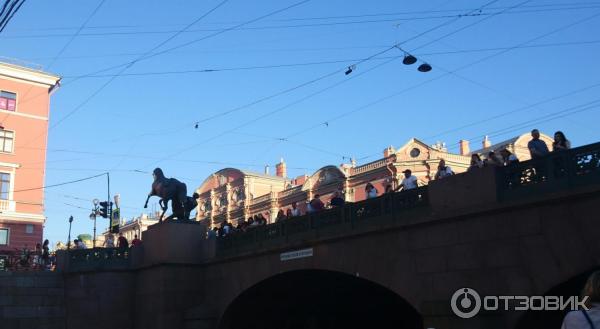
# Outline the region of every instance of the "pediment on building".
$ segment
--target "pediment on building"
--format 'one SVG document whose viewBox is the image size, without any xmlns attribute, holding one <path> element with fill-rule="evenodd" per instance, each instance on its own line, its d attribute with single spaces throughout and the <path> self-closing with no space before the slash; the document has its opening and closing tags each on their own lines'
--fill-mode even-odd
<svg viewBox="0 0 600 329">
<path fill-rule="evenodd" d="M 346 177 L 344 173 L 336 166 L 327 166 L 320 169 L 313 174 L 302 186 L 302 190 L 317 189 L 321 186 L 332 184 L 338 182 L 342 185 Z"/>
<path fill-rule="evenodd" d="M 410 140 L 397 150 L 395 152 L 397 161 L 409 161 L 414 160 L 427 159 L 432 148 L 425 143 L 415 138 L 411 138 Z"/>
</svg>

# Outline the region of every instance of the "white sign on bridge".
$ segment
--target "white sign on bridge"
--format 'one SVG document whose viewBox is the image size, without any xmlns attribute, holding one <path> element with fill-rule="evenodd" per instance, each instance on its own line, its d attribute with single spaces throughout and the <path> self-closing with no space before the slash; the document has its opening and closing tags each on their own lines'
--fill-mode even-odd
<svg viewBox="0 0 600 329">
<path fill-rule="evenodd" d="M 281 261 L 285 261 L 302 258 L 311 257 L 313 256 L 313 248 L 309 248 L 305 249 L 293 251 L 282 253 L 280 255 L 280 259 Z"/>
</svg>

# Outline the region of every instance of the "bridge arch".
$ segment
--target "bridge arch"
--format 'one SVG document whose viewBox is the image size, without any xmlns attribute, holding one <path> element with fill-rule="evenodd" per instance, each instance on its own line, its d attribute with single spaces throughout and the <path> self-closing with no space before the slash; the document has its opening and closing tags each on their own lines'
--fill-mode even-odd
<svg viewBox="0 0 600 329">
<path fill-rule="evenodd" d="M 559 310 L 552 311 L 547 310 L 543 311 L 526 311 L 521 317 L 516 327 L 517 329 L 544 328 L 560 328 L 563 320 L 568 310 L 561 311 Z M 589 276 L 594 272 L 600 270 L 600 267 L 596 267 L 583 272 L 576 275 L 556 285 L 543 294 L 545 296 L 556 296 L 566 298 L 573 296 L 580 296 L 581 292 Z"/>
<path fill-rule="evenodd" d="M 229 304 L 219 322 L 218 329 L 271 328 L 416 328 L 422 328 L 422 318 L 415 308 L 394 292 L 374 282 L 345 273 L 325 270 L 307 269 L 309 270 L 297 270 L 281 273 L 263 280 L 242 292 Z"/>
</svg>

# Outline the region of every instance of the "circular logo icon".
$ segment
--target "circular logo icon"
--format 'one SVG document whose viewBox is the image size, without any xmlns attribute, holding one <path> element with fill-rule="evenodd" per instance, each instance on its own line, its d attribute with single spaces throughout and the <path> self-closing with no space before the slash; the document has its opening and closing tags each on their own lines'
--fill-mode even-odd
<svg viewBox="0 0 600 329">
<path fill-rule="evenodd" d="M 470 318 L 476 315 L 479 311 L 481 307 L 481 299 L 478 293 L 474 290 L 470 288 L 461 288 L 456 291 L 452 296 L 451 301 L 451 307 L 454 313 L 458 316 L 462 318 Z"/>
</svg>

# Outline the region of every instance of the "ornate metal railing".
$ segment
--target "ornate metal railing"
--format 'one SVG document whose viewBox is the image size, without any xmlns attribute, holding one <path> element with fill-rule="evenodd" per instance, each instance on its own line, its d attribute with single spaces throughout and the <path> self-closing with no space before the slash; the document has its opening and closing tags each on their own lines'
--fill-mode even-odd
<svg viewBox="0 0 600 329">
<path fill-rule="evenodd" d="M 371 221 L 377 218 L 394 218 L 410 209 L 429 205 L 428 190 L 426 186 L 417 189 L 395 193 L 385 194 L 379 197 L 354 203 L 349 203 L 343 207 L 324 210 L 319 212 L 291 218 L 280 222 L 264 226 L 252 227 L 244 231 L 239 231 L 217 239 L 217 253 L 223 252 L 227 253 L 233 250 L 242 251 L 247 250 L 253 250 L 258 246 L 276 240 L 288 242 L 295 239 L 301 239 L 307 235 L 311 236 L 324 229 L 343 226 L 348 230 L 352 230 L 363 222 Z M 347 232 L 342 229 L 338 233 Z"/>
<path fill-rule="evenodd" d="M 130 249 L 110 248 L 94 248 L 92 249 L 72 249 L 65 252 L 68 258 L 69 270 L 73 271 L 90 270 L 99 270 L 114 269 L 129 268 L 130 264 Z"/>
<path fill-rule="evenodd" d="M 48 261 L 43 261 L 41 254 L 31 251 L 25 251 L 19 250 L 7 251 L 5 250 L 0 252 L 0 271 L 8 271 L 12 272 L 27 271 L 40 271 L 50 269 L 52 268 L 49 257 Z"/>
<path fill-rule="evenodd" d="M 544 157 L 519 163 L 499 169 L 497 179 L 499 200 L 519 199 L 527 196 L 538 195 L 542 193 L 555 192 L 579 186 L 600 183 L 600 142 L 564 151 L 554 152 Z"/>
</svg>

